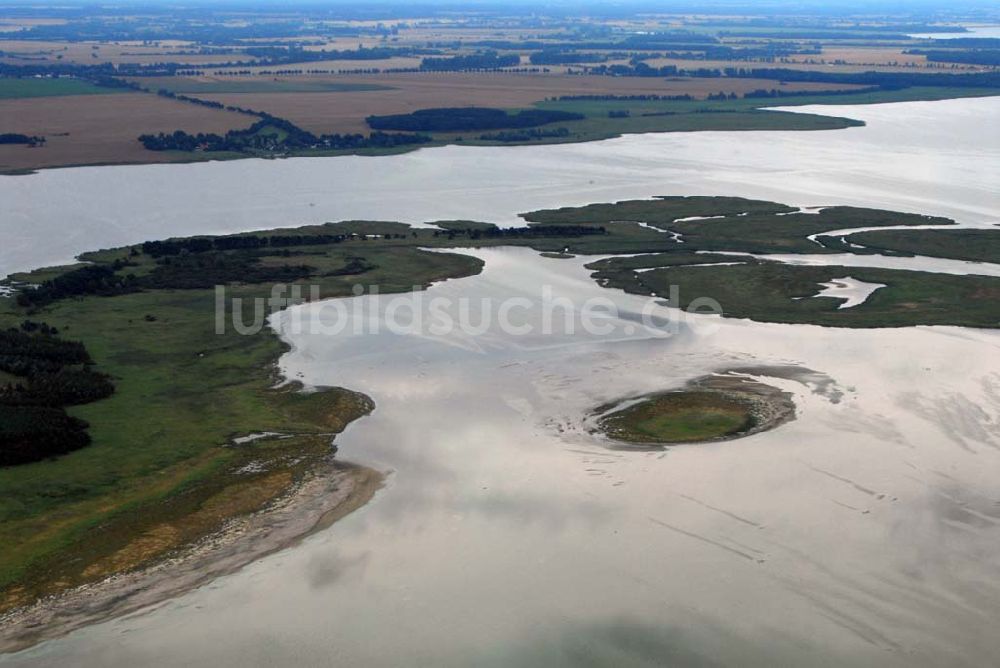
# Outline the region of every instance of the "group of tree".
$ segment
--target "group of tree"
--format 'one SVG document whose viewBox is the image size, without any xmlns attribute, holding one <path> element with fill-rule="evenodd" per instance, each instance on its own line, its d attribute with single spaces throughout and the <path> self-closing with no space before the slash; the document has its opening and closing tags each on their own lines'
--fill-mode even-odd
<svg viewBox="0 0 1000 668">
<path fill-rule="evenodd" d="M 908 54 L 925 56 L 929 62 L 945 62 L 994 66 L 1000 66 L 1000 49 L 943 50 L 912 49 L 904 52 Z"/>
<path fill-rule="evenodd" d="M 452 56 L 448 57 L 435 57 L 423 58 L 420 65 L 420 69 L 426 71 L 454 71 L 477 70 L 492 70 L 520 65 L 520 56 L 516 54 L 506 55 L 499 55 L 495 52 L 489 51 L 476 54 Z"/>
<path fill-rule="evenodd" d="M 562 138 L 567 137 L 571 134 L 568 128 L 562 127 L 549 129 L 537 128 L 530 128 L 522 130 L 505 130 L 494 133 L 488 133 L 480 135 L 479 139 L 483 141 L 495 141 L 508 143 L 513 142 L 520 142 L 538 140 L 549 138 Z"/>
<path fill-rule="evenodd" d="M 42 145 L 46 142 L 45 136 L 28 135 L 17 133 L 0 133 L 0 145 L 20 144 L 24 144 L 32 147 Z"/>
<path fill-rule="evenodd" d="M 186 253 L 201 253 L 211 251 L 222 251 L 242 249 L 257 249 L 269 247 L 290 247 L 306 245 L 324 245 L 340 243 L 351 238 L 351 235 L 339 234 L 292 235 L 245 235 L 214 237 L 198 237 L 142 242 L 141 252 L 155 258 Z"/>
<path fill-rule="evenodd" d="M 17 303 L 24 307 L 39 307 L 63 298 L 86 295 L 97 295 L 108 296 L 129 293 L 139 289 L 138 281 L 133 274 L 122 275 L 116 272 L 128 265 L 125 260 L 118 260 L 110 265 L 97 264 L 85 266 L 65 272 L 51 279 L 45 281 L 36 287 L 22 290 L 17 295 Z"/>
<path fill-rule="evenodd" d="M 44 323 L 26 321 L 19 327 L 0 331 L 0 369 L 16 379 L 0 385 L 0 467 L 21 464 L 67 453 L 85 446 L 90 442 L 86 422 L 67 415 L 65 407 L 87 403 L 108 397 L 115 391 L 110 377 L 93 369 L 91 356 L 80 342 L 60 339 L 56 329 Z"/>
<path fill-rule="evenodd" d="M 142 288 L 157 289 L 207 289 L 217 285 L 233 283 L 288 283 L 307 277 L 315 271 L 314 267 L 302 264 L 266 264 L 261 262 L 261 252 L 252 250 L 239 250 L 230 252 L 215 251 L 199 253 L 186 253 L 161 257 L 152 271 L 140 279 L 139 284 Z"/>
<path fill-rule="evenodd" d="M 556 101 L 690 101 L 695 99 L 689 94 L 672 95 L 650 94 L 616 95 L 618 94 L 588 94 L 584 95 L 566 95 L 553 98 Z"/>
<path fill-rule="evenodd" d="M 555 122 L 561 122 L 584 119 L 583 114 L 556 110 L 536 109 L 527 109 L 511 114 L 501 109 L 478 107 L 426 108 L 407 114 L 368 116 L 366 120 L 369 126 L 378 130 L 398 130 L 422 132 L 439 132 L 527 128 Z"/>
<path fill-rule="evenodd" d="M 168 150 L 191 152 L 195 151 L 264 152 L 273 153 L 309 149 L 352 150 L 374 148 L 384 148 L 432 142 L 431 136 L 419 134 L 373 132 L 366 136 L 359 134 L 333 134 L 315 135 L 284 119 L 267 114 L 255 112 L 261 119 L 246 129 L 230 130 L 224 135 L 209 133 L 191 134 L 181 130 L 170 133 L 144 134 L 138 138 L 147 150 L 163 151 Z"/>
<path fill-rule="evenodd" d="M 669 77 L 682 76 L 700 78 L 744 78 L 767 79 L 789 82 L 812 82 L 834 84 L 852 84 L 881 87 L 885 89 L 898 89 L 916 86 L 934 86 L 992 88 L 1000 88 L 1000 70 L 966 73 L 934 72 L 865 71 L 861 72 L 835 72 L 781 68 L 748 68 L 738 67 L 682 69 L 672 65 L 655 68 L 641 62 L 633 65 L 616 64 L 612 65 L 584 66 L 578 73 L 596 75 L 642 77 Z"/>
<path fill-rule="evenodd" d="M 743 93 L 743 98 L 747 99 L 764 98 L 781 98 L 809 96 L 807 97 L 822 96 L 855 95 L 875 92 L 888 89 L 886 87 L 876 86 L 871 86 L 861 89 L 837 90 L 785 90 L 770 88 L 772 89 L 757 89 Z"/>
<path fill-rule="evenodd" d="M 532 64 L 539 65 L 549 65 L 572 64 L 587 62 L 602 62 L 608 59 L 608 55 L 558 49 L 544 49 L 529 54 L 529 60 Z"/>
<path fill-rule="evenodd" d="M 860 72 L 832 72 L 775 68 L 725 68 L 722 73 L 728 77 L 774 79 L 789 82 L 811 82 L 849 84 L 857 84 L 887 88 L 901 88 L 913 86 L 936 86 L 993 88 L 1000 87 L 1000 71 L 968 73 L 954 73 L 878 72 L 874 71 Z"/>
<path fill-rule="evenodd" d="M 483 228 L 452 228 L 434 232 L 435 237 L 445 236 L 450 240 L 463 235 L 473 240 L 486 239 L 526 239 L 552 237 L 574 237 L 600 235 L 608 234 L 604 226 L 575 225 L 571 224 L 558 224 L 556 225 L 531 225 L 523 227 L 515 227 L 503 228 L 494 226 Z"/>
</svg>

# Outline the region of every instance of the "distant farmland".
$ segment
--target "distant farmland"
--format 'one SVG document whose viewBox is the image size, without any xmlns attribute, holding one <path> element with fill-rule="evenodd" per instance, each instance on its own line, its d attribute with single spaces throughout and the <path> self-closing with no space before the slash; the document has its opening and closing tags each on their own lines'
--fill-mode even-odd
<svg viewBox="0 0 1000 668">
<path fill-rule="evenodd" d="M 138 135 L 147 132 L 171 131 L 181 129 L 191 132 L 210 132 L 223 133 L 230 129 L 248 127 L 256 119 L 246 115 L 194 105 L 149 94 L 117 92 L 113 94 L 61 96 L 42 100 L 34 98 L 0 100 L 0 117 L 3 121 L 3 131 L 45 136 L 47 140 L 45 147 L 29 148 L 20 145 L 0 146 L 0 172 L 82 164 L 163 162 L 177 159 L 169 155 L 145 150 L 137 140 Z"/>
<path fill-rule="evenodd" d="M 99 87 L 89 82 L 77 79 L 63 78 L 14 78 L 0 77 L 0 99 L 26 98 L 92 94 L 121 93 L 119 89 Z M 5 125 L 8 119 L 4 118 Z"/>
</svg>

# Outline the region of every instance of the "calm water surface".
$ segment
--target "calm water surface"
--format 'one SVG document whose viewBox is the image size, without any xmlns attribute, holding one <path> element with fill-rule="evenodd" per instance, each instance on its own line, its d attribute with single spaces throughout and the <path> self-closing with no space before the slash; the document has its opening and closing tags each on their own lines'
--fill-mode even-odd
<svg viewBox="0 0 1000 668">
<path fill-rule="evenodd" d="M 1000 221 L 997 203 L 1000 198 L 1000 97 L 863 106 L 795 107 L 791 109 L 863 119 L 868 126 L 834 131 L 798 132 L 707 132 L 630 136 L 599 142 L 555 146 L 430 148 L 399 156 L 316 158 L 49 170 L 27 176 L 0 176 L 0 274 L 69 260 L 82 251 L 171 236 L 231 232 L 350 219 L 382 219 L 417 223 L 445 219 L 468 219 L 518 225 L 517 214 L 540 208 L 663 195 L 740 195 L 799 205 L 851 204 L 949 216 L 969 225 Z"/>
<path fill-rule="evenodd" d="M 409 336 L 386 332 L 325 336 L 294 333 L 293 321 L 329 321 L 329 304 L 316 303 L 280 315 L 273 324 L 294 347 L 281 361 L 287 375 L 313 385 L 343 385 L 371 394 L 378 409 L 338 438 L 342 457 L 390 472 L 387 486 L 369 505 L 306 542 L 146 613 L 101 624 L 8 658 L 7 665 L 154 666 L 384 665 L 485 666 L 669 665 L 988 666 L 1000 652 L 1000 558 L 1000 333 L 956 328 L 846 330 L 691 317 L 671 337 L 654 337 L 633 324 L 646 299 L 596 287 L 580 260 L 550 260 L 524 249 L 468 251 L 486 260 L 485 272 L 400 298 L 421 314 L 430 297 L 472 298 L 473 321 L 482 321 L 482 299 L 525 298 L 519 318 L 538 329 L 542 285 L 577 306 L 596 296 L 612 299 L 618 313 L 604 336 L 561 330 L 551 336 L 506 334 L 493 320 L 482 335 Z M 76 193 L 102 172 L 122 174 L 155 200 L 149 173 L 195 193 L 177 206 L 197 223 L 257 227 L 360 216 L 414 220 L 467 217 L 509 222 L 516 212 L 539 207 L 666 193 L 743 194 L 799 204 L 864 204 L 956 216 L 965 224 L 987 224 L 998 219 L 998 139 L 990 119 L 999 109 L 995 100 L 836 109 L 870 121 L 869 127 L 832 133 L 723 133 L 634 137 L 596 144 L 524 149 L 436 149 L 388 159 L 299 160 L 50 172 L 23 180 L 59 178 Z M 673 386 L 712 371 L 769 365 L 767 381 L 795 394 L 798 420 L 744 440 L 647 452 L 613 450 L 583 427 L 589 410 L 607 401 Z M 154 227 L 128 195 L 79 206 L 81 219 L 114 221 L 116 233 L 144 235 Z M 288 183 L 282 203 L 251 193 L 227 204 L 198 175 L 215 174 L 230 192 L 269 173 L 275 188 Z M 70 196 L 63 194 L 44 204 L 18 195 L 21 213 L 56 222 Z M 165 210 L 156 235 L 187 232 L 181 211 Z M 363 296 L 351 301 L 383 317 L 386 305 Z M 381 164 L 382 192 L 360 173 Z"/>
</svg>

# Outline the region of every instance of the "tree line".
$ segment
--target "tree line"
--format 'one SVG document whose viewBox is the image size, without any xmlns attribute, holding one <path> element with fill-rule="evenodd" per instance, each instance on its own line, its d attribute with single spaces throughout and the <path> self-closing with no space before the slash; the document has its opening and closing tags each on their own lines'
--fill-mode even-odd
<svg viewBox="0 0 1000 668">
<path fill-rule="evenodd" d="M 575 225 L 570 224 L 540 225 L 533 224 L 528 226 L 503 228 L 494 226 L 486 228 L 473 228 L 437 230 L 433 233 L 435 237 L 446 236 L 450 241 L 458 236 L 464 235 L 473 240 L 486 239 L 525 239 L 549 237 L 576 237 L 583 236 L 604 235 L 608 233 L 604 226 Z"/>
<path fill-rule="evenodd" d="M 67 297 L 87 295 L 99 295 L 108 296 L 135 292 L 139 287 L 135 276 L 130 274 L 123 276 L 116 272 L 128 265 L 124 260 L 116 260 L 112 265 L 89 265 L 68 271 L 44 282 L 33 289 L 23 289 L 17 295 L 17 302 L 19 306 L 36 308 Z"/>
<path fill-rule="evenodd" d="M 534 128 L 530 128 L 522 130 L 505 130 L 494 133 L 488 133 L 480 135 L 479 139 L 483 141 L 514 142 L 537 140 L 548 138 L 559 138 L 568 137 L 570 133 L 569 129 L 564 127 L 550 129 Z"/>
<path fill-rule="evenodd" d="M 286 247 L 306 245 L 324 245 L 340 243 L 349 239 L 352 235 L 340 234 L 317 234 L 315 235 L 273 235 L 267 236 L 247 235 L 220 237 L 198 237 L 157 241 L 145 241 L 141 246 L 141 252 L 155 258 L 183 253 L 199 253 L 213 250 L 220 251 L 243 249 L 257 249 L 267 247 Z"/>
<path fill-rule="evenodd" d="M 0 133 L 0 145 L 21 144 L 25 144 L 33 147 L 39 145 L 43 145 L 46 141 L 45 136 L 28 135 L 17 133 Z"/>
<path fill-rule="evenodd" d="M 324 134 L 318 136 L 299 127 L 287 120 L 260 112 L 261 119 L 245 129 L 231 130 L 222 136 L 214 133 L 203 133 L 191 134 L 181 130 L 170 133 L 144 134 L 138 137 L 146 149 L 157 151 L 172 150 L 189 152 L 197 150 L 213 152 L 225 151 L 238 152 L 272 152 L 309 149 L 350 150 L 372 148 L 384 148 L 432 142 L 432 137 L 423 134 L 371 132 L 368 136 L 357 134 Z"/>
</svg>

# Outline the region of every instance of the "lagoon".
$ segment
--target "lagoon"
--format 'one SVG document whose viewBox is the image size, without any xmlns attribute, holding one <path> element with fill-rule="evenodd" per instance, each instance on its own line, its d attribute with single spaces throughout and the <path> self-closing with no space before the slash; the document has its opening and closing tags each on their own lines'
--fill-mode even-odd
<svg viewBox="0 0 1000 668">
<path fill-rule="evenodd" d="M 320 336 L 292 324 L 330 317 L 323 301 L 284 312 L 271 323 L 293 348 L 280 362 L 285 376 L 312 385 L 342 385 L 371 395 L 378 408 L 338 437 L 339 457 L 388 472 L 387 485 L 370 504 L 299 545 L 141 614 L 100 624 L 0 660 L 3 665 L 155 666 L 338 665 L 534 666 L 619 665 L 986 665 L 1000 652 L 994 628 L 1000 613 L 1000 497 L 1000 333 L 947 327 L 853 330 L 686 316 L 667 338 L 634 326 L 648 299 L 598 287 L 583 265 L 594 258 L 552 259 L 526 249 L 469 250 L 486 262 L 482 275 L 439 283 L 422 295 L 480 304 L 523 298 L 522 324 L 538 325 L 543 286 L 578 307 L 592 298 L 611 299 L 616 312 L 605 335 L 564 327 L 547 336 L 514 335 L 492 322 L 481 335 L 400 335 L 387 330 Z M 591 144 L 501 149 L 440 148 L 387 158 L 338 158 L 64 170 L 0 181 L 19 215 L 53 231 L 72 218 L 90 239 L 57 239 L 56 250 L 41 248 L 38 230 L 20 230 L 27 257 L 3 250 L 6 265 L 45 263 L 42 255 L 194 231 L 212 232 L 357 217 L 421 221 L 465 217 L 510 224 L 529 209 L 664 194 L 739 194 L 801 205 L 855 204 L 950 216 L 979 227 L 1000 220 L 998 98 L 830 109 L 869 121 L 868 127 L 817 133 L 711 133 L 628 137 Z M 792 423 L 741 440 L 652 451 L 620 450 L 586 428 L 590 410 L 612 401 L 680 386 L 694 377 L 737 369 L 792 393 L 799 413 Z M 59 182 L 63 186 L 42 202 L 23 191 Z M 380 321 L 386 304 L 356 297 Z M 420 294 L 396 296 L 420 311 Z"/>
</svg>

